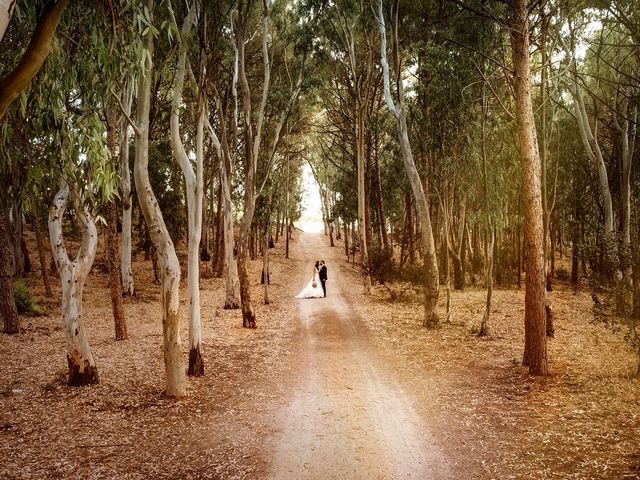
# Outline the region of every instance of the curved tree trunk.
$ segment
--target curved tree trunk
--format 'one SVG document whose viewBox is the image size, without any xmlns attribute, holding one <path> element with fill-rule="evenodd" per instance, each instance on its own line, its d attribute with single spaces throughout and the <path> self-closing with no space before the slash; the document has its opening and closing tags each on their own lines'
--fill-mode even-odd
<svg viewBox="0 0 640 480">
<path fill-rule="evenodd" d="M 49 214 L 49 229 L 52 252 L 61 281 L 63 322 L 66 343 L 68 367 L 68 383 L 71 387 L 99 383 L 98 371 L 90 347 L 84 324 L 82 305 L 82 297 L 84 285 L 94 260 L 97 246 L 97 232 L 95 222 L 86 210 L 77 212 L 79 218 L 82 225 L 82 242 L 74 262 L 70 261 L 64 243 L 62 224 L 63 217 L 69 194 L 69 188 L 66 184 L 56 195 Z"/>
<path fill-rule="evenodd" d="M 199 95 L 196 140 L 196 161 L 197 165 L 195 173 L 184 147 L 180 133 L 180 109 L 182 104 L 184 80 L 186 72 L 187 50 L 186 36 L 191 30 L 195 14 L 195 2 L 184 19 L 181 34 L 181 38 L 178 54 L 178 62 L 176 74 L 176 83 L 173 94 L 172 109 L 170 120 L 170 135 L 173 154 L 183 173 L 187 200 L 188 222 L 188 275 L 187 286 L 188 308 L 189 338 L 189 362 L 188 371 L 189 375 L 199 376 L 204 374 L 204 364 L 202 356 L 201 322 L 200 317 L 199 264 L 200 244 L 202 228 L 203 170 L 203 148 L 205 107 L 203 102 L 202 94 Z"/>
<path fill-rule="evenodd" d="M 531 94 L 531 78 L 529 44 L 530 25 L 528 15 L 528 0 L 515 0 L 511 5 L 511 39 L 512 59 L 514 70 L 514 85 L 516 113 L 521 161 L 523 203 L 525 207 L 525 263 L 526 279 L 525 302 L 525 346 L 523 365 L 529 366 L 529 373 L 536 375 L 547 375 L 547 356 L 545 306 L 545 271 L 543 237 L 543 216 L 541 186 L 541 168 Z"/>
<path fill-rule="evenodd" d="M 61 17 L 70 0 L 58 0 L 47 5 L 39 19 L 29 44 L 21 60 L 14 70 L 0 80 L 0 120 L 3 118 L 10 105 L 27 86 L 38 72 L 51 50 L 51 43 Z"/>
<path fill-rule="evenodd" d="M 10 22 L 15 9 L 16 0 L 0 0 L 0 41 L 1 41 L 5 33 Z"/>
<path fill-rule="evenodd" d="M 146 222 L 151 240 L 156 250 L 156 254 L 160 264 L 160 275 L 162 294 L 163 349 L 166 372 L 166 395 L 178 397 L 186 395 L 186 380 L 182 360 L 182 350 L 178 317 L 179 301 L 180 265 L 160 209 L 149 180 L 148 163 L 150 94 L 152 82 L 153 33 L 149 31 L 146 35 L 145 46 L 148 53 L 143 72 L 139 75 L 136 120 L 136 141 L 134 171 L 134 178 L 140 206 Z M 147 7 L 152 17 L 154 4 L 153 0 L 147 0 Z"/>
<path fill-rule="evenodd" d="M 389 67 L 387 59 L 386 44 L 386 29 L 385 25 L 382 0 L 380 0 L 378 10 L 381 39 L 381 63 L 383 68 L 384 82 L 384 94 L 389 109 L 396 118 L 398 126 L 398 135 L 401 152 L 406 172 L 410 182 L 416 204 L 421 226 L 421 236 L 424 259 L 425 286 L 424 291 L 424 314 L 423 325 L 428 328 L 435 328 L 439 322 L 438 312 L 439 280 L 438 265 L 431 221 L 429 204 L 418 172 L 415 164 L 409 139 L 404 106 L 404 96 L 402 82 L 397 85 L 399 105 L 395 104 L 391 96 Z M 397 9 L 393 24 L 393 31 L 394 43 L 397 52 Z M 396 62 L 397 68 L 402 68 L 397 57 Z"/>
</svg>

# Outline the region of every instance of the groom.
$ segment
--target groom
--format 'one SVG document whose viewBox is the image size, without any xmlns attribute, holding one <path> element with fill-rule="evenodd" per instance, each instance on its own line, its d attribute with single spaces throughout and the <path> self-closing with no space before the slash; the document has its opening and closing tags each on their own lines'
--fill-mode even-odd
<svg viewBox="0 0 640 480">
<path fill-rule="evenodd" d="M 326 290 L 327 272 L 327 268 L 324 260 L 321 260 L 320 263 L 319 278 L 321 282 L 322 288 L 324 293 L 324 297 L 326 297 Z"/>
</svg>

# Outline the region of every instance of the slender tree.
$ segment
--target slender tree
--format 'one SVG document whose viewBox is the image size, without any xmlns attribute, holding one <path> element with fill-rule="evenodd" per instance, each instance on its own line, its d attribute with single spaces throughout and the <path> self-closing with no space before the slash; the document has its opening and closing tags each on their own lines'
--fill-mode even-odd
<svg viewBox="0 0 640 480">
<path fill-rule="evenodd" d="M 393 46 L 395 54 L 395 76 L 398 80 L 396 86 L 398 103 L 396 104 L 391 93 L 390 70 L 387 55 L 386 29 L 383 6 L 383 1 L 379 0 L 378 7 L 378 18 L 381 41 L 381 62 L 384 78 L 384 94 L 389 110 L 397 120 L 399 144 L 406 172 L 410 182 L 421 223 L 421 237 L 424 256 L 425 281 L 424 292 L 424 314 L 423 325 L 428 328 L 435 328 L 439 322 L 438 312 L 439 282 L 438 265 L 431 221 L 430 210 L 421 179 L 414 161 L 408 132 L 405 109 L 404 90 L 401 74 L 402 68 L 399 52 L 398 37 L 398 4 L 394 3 L 392 24 Z"/>
</svg>

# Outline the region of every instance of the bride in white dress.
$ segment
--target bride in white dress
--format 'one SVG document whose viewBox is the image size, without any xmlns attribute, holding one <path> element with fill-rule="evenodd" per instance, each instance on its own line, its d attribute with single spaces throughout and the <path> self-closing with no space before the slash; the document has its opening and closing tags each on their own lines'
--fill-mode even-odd
<svg viewBox="0 0 640 480">
<path fill-rule="evenodd" d="M 324 297 L 324 293 L 319 281 L 318 277 L 319 269 L 319 263 L 320 262 L 316 261 L 312 278 L 302 291 L 294 298 L 301 298 L 299 299 L 308 298 L 320 298 Z"/>
</svg>

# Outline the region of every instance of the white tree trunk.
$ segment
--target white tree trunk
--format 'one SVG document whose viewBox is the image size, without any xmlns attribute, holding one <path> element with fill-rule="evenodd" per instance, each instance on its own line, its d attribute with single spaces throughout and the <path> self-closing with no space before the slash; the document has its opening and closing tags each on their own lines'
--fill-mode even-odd
<svg viewBox="0 0 640 480">
<path fill-rule="evenodd" d="M 231 176 L 230 165 L 225 165 L 225 160 L 221 158 L 222 185 L 223 193 L 223 228 L 225 256 L 227 266 L 225 309 L 236 309 L 240 308 L 240 288 L 235 249 L 233 207 L 231 195 Z"/>
<path fill-rule="evenodd" d="M 630 223 L 631 215 L 631 178 L 632 164 L 635 148 L 635 141 L 637 129 L 638 108 L 635 104 L 629 110 L 629 102 L 627 98 L 623 98 L 617 107 L 621 114 L 614 111 L 613 116 L 614 124 L 620 136 L 621 142 L 621 153 L 620 151 L 622 172 L 621 181 L 621 215 L 623 239 L 625 245 L 629 247 L 631 244 Z"/>
<path fill-rule="evenodd" d="M 138 84 L 136 123 L 136 141 L 134 171 L 134 178 L 140 206 L 146 221 L 151 240 L 154 246 L 160 264 L 163 314 L 163 348 L 166 373 L 166 395 L 177 397 L 186 396 L 186 384 L 185 371 L 182 364 L 182 350 L 178 317 L 179 301 L 180 265 L 160 209 L 149 180 L 148 164 L 150 93 L 152 82 L 153 35 L 150 31 L 146 33 L 145 46 L 148 53 L 144 68 L 139 77 Z M 152 17 L 154 0 L 147 0 L 147 7 Z"/>
<path fill-rule="evenodd" d="M 82 305 L 83 288 L 95 257 L 97 242 L 97 232 L 95 222 L 86 210 L 77 212 L 83 228 L 81 245 L 74 262 L 70 261 L 64 243 L 62 224 L 63 217 L 69 194 L 69 188 L 66 184 L 56 195 L 49 214 L 49 229 L 51 246 L 54 260 L 61 280 L 63 321 L 66 345 L 68 366 L 68 384 L 72 386 L 81 386 L 99 382 L 97 367 L 92 354 L 84 324 Z"/>
<path fill-rule="evenodd" d="M 574 68 L 572 88 L 570 90 L 573 100 L 576 118 L 581 139 L 589 160 L 595 169 L 598 176 L 598 182 L 600 197 L 603 204 L 605 217 L 604 222 L 604 228 L 607 233 L 613 233 L 614 228 L 613 207 L 606 166 L 597 136 L 597 130 L 592 130 L 589 120 L 581 90 L 578 84 L 577 73 Z"/>
<path fill-rule="evenodd" d="M 134 281 L 132 269 L 132 198 L 131 179 L 129 163 L 129 126 L 126 120 L 123 120 L 120 135 L 120 188 L 123 202 L 122 225 L 121 275 L 123 291 L 123 295 L 134 296 Z M 126 115 L 130 116 L 131 112 L 132 94 L 128 85 L 124 90 L 124 95 L 123 107 Z"/>
<path fill-rule="evenodd" d="M 205 122 L 220 161 L 221 182 L 223 199 L 223 234 L 225 261 L 227 268 L 226 284 L 225 309 L 236 309 L 240 308 L 240 289 L 239 280 L 235 250 L 235 243 L 233 227 L 234 223 L 232 198 L 231 193 L 232 162 L 229 143 L 226 131 L 222 131 L 222 143 L 216 134 L 209 120 L 205 116 Z M 224 123 L 224 115 L 217 92 L 214 92 L 220 121 Z"/>
<path fill-rule="evenodd" d="M 7 29 L 15 9 L 16 0 L 0 0 L 0 41 L 2 40 Z"/>
<path fill-rule="evenodd" d="M 170 120 L 170 135 L 172 148 L 175 159 L 183 172 L 187 200 L 188 220 L 188 280 L 187 284 L 189 339 L 190 348 L 188 374 L 198 376 L 204 374 L 204 367 L 202 355 L 202 347 L 200 309 L 199 274 L 199 250 L 202 227 L 203 169 L 203 138 L 205 109 L 200 95 L 198 114 L 196 141 L 196 154 L 197 172 L 195 172 L 186 152 L 180 134 L 180 108 L 182 103 L 184 82 L 186 72 L 187 48 L 186 37 L 190 32 L 195 14 L 195 2 L 183 22 L 176 75 L 176 83 L 173 94 L 172 109 Z"/>
<path fill-rule="evenodd" d="M 384 86 L 384 94 L 389 110 L 395 115 L 398 125 L 398 137 L 406 172 L 409 178 L 415 200 L 421 227 L 421 237 L 424 257 L 425 277 L 425 313 L 423 325 L 429 328 L 435 327 L 439 322 L 438 314 L 439 282 L 438 265 L 430 215 L 429 205 L 413 157 L 407 129 L 402 83 L 401 76 L 398 85 L 398 105 L 396 105 L 391 95 L 389 67 L 387 59 L 386 44 L 386 29 L 384 17 L 382 0 L 380 0 L 378 10 L 381 41 L 381 63 L 383 68 Z M 395 42 L 397 47 L 397 16 L 393 28 Z"/>
</svg>

